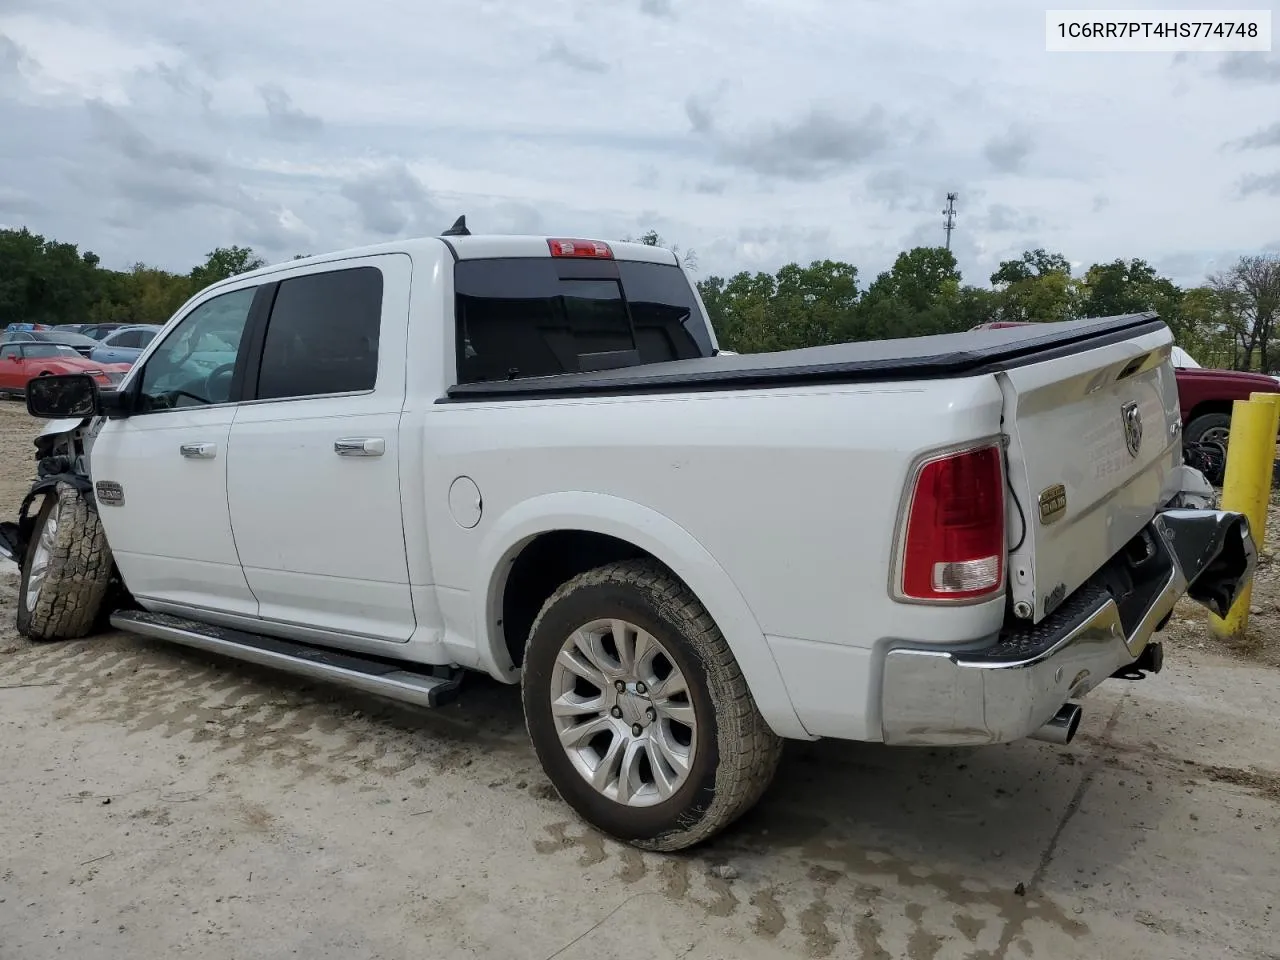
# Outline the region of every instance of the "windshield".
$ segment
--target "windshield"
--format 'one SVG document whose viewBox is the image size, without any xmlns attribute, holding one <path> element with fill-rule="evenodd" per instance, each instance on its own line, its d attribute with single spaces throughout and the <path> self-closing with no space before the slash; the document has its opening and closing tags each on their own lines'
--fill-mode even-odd
<svg viewBox="0 0 1280 960">
<path fill-rule="evenodd" d="M 633 261 L 582 261 L 548 258 L 500 258 L 457 262 L 455 276 L 459 383 L 506 380 L 712 356 L 711 334 L 685 274 L 677 266 Z"/>
<path fill-rule="evenodd" d="M 22 355 L 29 359 L 58 357 L 63 358 L 80 359 L 80 354 L 71 347 L 59 344 L 45 343 L 34 343 L 25 345 Z"/>
<path fill-rule="evenodd" d="M 1172 353 L 1171 358 L 1173 366 L 1177 368 L 1199 368 L 1202 366 L 1183 349 L 1175 345 L 1172 348 Z"/>
</svg>

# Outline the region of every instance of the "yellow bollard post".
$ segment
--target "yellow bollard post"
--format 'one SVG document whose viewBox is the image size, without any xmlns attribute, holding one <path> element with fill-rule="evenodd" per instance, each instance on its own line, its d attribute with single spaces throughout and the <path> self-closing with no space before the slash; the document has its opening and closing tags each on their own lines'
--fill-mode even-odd
<svg viewBox="0 0 1280 960">
<path fill-rule="evenodd" d="M 1238 400 L 1233 403 L 1226 468 L 1222 497 L 1222 509 L 1244 513 L 1248 517 L 1252 538 L 1260 551 L 1263 546 L 1274 462 L 1277 446 L 1277 426 L 1280 422 L 1280 405 L 1271 400 L 1251 399 L 1247 401 Z M 1242 592 L 1224 618 L 1210 614 L 1211 629 L 1216 636 L 1223 638 L 1238 638 L 1247 630 L 1252 591 L 1250 583 Z"/>
<path fill-rule="evenodd" d="M 1280 393 L 1262 392 L 1252 392 L 1249 397 L 1250 401 L 1258 401 L 1270 404 L 1273 408 L 1276 417 L 1277 429 L 1280 432 Z"/>
</svg>

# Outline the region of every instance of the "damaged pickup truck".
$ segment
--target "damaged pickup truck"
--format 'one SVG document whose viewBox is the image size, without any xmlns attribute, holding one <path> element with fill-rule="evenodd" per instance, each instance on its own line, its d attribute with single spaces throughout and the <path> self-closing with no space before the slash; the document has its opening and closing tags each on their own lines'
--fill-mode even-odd
<svg viewBox="0 0 1280 960">
<path fill-rule="evenodd" d="M 772 780 L 784 739 L 838 738 L 906 745 L 983 745 L 1031 737 L 1068 742 L 1081 719 L 1078 701 L 1108 677 L 1133 678 L 1162 668 L 1159 632 L 1184 593 L 1222 614 L 1252 575 L 1256 550 L 1244 516 L 1214 509 L 1205 478 L 1184 464 L 1169 329 L 1152 313 L 745 356 L 723 355 L 695 290 L 670 251 L 638 244 L 552 238 L 473 236 L 462 231 L 293 261 L 221 281 L 196 295 L 165 326 L 114 391 L 83 375 L 49 376 L 29 385 L 28 410 L 52 421 L 36 441 L 39 476 L 16 521 L 2 526 L 3 550 L 21 565 L 18 628 L 33 640 L 59 640 L 113 627 L 432 707 L 455 695 L 466 670 L 520 686 L 529 735 L 546 774 L 565 801 L 597 829 L 650 850 L 679 850 L 712 836 L 754 805 Z"/>
</svg>

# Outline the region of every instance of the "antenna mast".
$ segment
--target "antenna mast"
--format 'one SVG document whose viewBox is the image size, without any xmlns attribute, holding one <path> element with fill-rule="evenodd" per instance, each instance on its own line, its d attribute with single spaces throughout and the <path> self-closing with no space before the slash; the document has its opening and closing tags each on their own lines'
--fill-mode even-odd
<svg viewBox="0 0 1280 960">
<path fill-rule="evenodd" d="M 944 225 L 946 240 L 946 249 L 949 250 L 951 237 L 955 222 L 955 209 L 954 205 L 957 198 L 957 193 L 953 192 L 946 193 L 947 207 L 942 211 L 944 215 Z"/>
</svg>

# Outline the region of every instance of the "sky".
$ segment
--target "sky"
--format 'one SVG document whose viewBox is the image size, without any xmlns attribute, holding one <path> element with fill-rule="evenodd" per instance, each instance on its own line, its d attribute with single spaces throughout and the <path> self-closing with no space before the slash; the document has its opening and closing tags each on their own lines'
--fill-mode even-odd
<svg viewBox="0 0 1280 960">
<path fill-rule="evenodd" d="M 107 267 L 124 268 L 137 261 L 185 272 L 215 246 L 250 245 L 270 261 L 444 230 L 462 213 L 472 231 L 618 239 L 656 229 L 666 241 L 696 253 L 699 278 L 831 258 L 857 264 L 865 286 L 906 247 L 942 244 L 944 194 L 958 193 L 954 248 L 966 281 L 985 285 L 999 262 L 1038 246 L 1063 253 L 1081 268 L 1120 257 L 1143 257 L 1180 283 L 1193 284 L 1243 254 L 1280 250 L 1280 54 L 1046 53 L 1044 7 L 1019 0 L 417 0 L 220 0 L 216 5 L 144 0 L 0 0 L 0 226 L 22 227 L 95 251 Z M 1199 0 L 1197 9 L 1239 7 Z M 1276 0 L 1250 6 L 1277 11 Z"/>
</svg>

